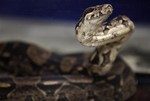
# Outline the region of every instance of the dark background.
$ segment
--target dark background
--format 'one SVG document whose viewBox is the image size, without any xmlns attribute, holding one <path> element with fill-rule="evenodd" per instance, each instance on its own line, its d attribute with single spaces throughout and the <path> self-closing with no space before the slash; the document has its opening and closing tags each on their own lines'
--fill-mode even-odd
<svg viewBox="0 0 150 101">
<path fill-rule="evenodd" d="M 98 5 L 99 4 L 108 3 L 112 4 L 114 8 L 114 12 L 112 16 L 110 17 L 112 17 L 116 16 L 120 14 L 124 14 L 128 16 L 135 22 L 141 23 L 145 23 L 149 24 L 150 20 L 150 14 L 149 16 L 150 10 L 150 1 L 148 0 L 0 0 L 0 16 L 3 17 L 21 17 L 25 18 L 42 19 L 52 19 L 71 20 L 78 20 L 82 13 L 84 9 L 90 6 Z"/>
</svg>

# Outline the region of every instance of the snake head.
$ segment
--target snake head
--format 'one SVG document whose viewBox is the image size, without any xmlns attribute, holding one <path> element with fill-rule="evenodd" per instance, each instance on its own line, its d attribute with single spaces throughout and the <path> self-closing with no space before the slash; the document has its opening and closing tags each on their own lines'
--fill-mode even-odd
<svg viewBox="0 0 150 101">
<path fill-rule="evenodd" d="M 87 8 L 83 13 L 83 16 L 82 17 L 84 21 L 89 23 L 92 24 L 97 24 L 95 23 L 99 24 L 108 18 L 111 13 L 112 13 L 113 9 L 111 5 L 109 4 L 101 4 L 103 5 L 99 5 L 92 7 Z"/>
</svg>

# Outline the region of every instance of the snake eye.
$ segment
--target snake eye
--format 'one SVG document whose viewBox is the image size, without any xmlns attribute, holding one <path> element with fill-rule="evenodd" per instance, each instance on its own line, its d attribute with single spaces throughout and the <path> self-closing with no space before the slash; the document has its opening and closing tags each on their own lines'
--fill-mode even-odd
<svg viewBox="0 0 150 101">
<path fill-rule="evenodd" d="M 90 7 L 86 9 L 83 14 L 84 15 L 88 14 L 94 11 L 94 8 L 92 7 Z"/>
</svg>

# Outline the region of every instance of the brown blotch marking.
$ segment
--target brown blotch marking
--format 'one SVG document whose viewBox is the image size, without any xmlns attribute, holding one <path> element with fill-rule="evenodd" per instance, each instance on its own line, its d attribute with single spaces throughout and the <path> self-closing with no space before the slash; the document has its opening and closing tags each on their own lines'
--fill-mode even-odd
<svg viewBox="0 0 150 101">
<path fill-rule="evenodd" d="M 76 62 L 76 58 L 70 57 L 64 57 L 61 62 L 61 65 L 60 65 L 62 72 L 67 73 L 68 73 L 72 70 L 74 65 Z"/>
<path fill-rule="evenodd" d="M 120 88 L 117 89 L 119 90 L 117 91 L 122 92 L 122 89 Z"/>
<path fill-rule="evenodd" d="M 81 33 L 85 36 L 85 32 Z"/>
<path fill-rule="evenodd" d="M 49 65 L 51 66 L 45 66 L 41 67 L 44 68 L 38 73 L 41 75 L 46 75 L 53 74 L 51 75 L 55 74 L 58 74 L 59 73 L 59 69 L 54 65 Z"/>
<path fill-rule="evenodd" d="M 116 78 L 116 75 L 111 75 L 113 76 L 110 76 L 106 79 L 108 80 L 112 80 Z"/>
<path fill-rule="evenodd" d="M 51 56 L 50 52 L 47 51 L 39 47 L 35 46 L 32 46 L 27 49 L 27 54 L 30 59 L 35 63 L 39 65 L 41 65 L 45 63 L 50 57 Z"/>
<path fill-rule="evenodd" d="M 82 17 L 83 17 L 87 16 L 85 15 L 95 10 L 95 7 L 90 7 L 86 9 L 85 10 Z"/>
<path fill-rule="evenodd" d="M 94 73 L 99 73 L 97 72 L 102 71 L 102 68 L 99 68 L 99 65 L 93 64 L 90 69 L 90 71 L 92 71 Z"/>
<path fill-rule="evenodd" d="M 114 39 L 114 37 L 111 37 L 111 39 Z"/>
<path fill-rule="evenodd" d="M 90 59 L 91 57 L 91 53 L 85 53 L 87 52 L 83 53 L 83 57 L 82 66 L 81 64 L 82 69 L 85 69 L 89 64 Z"/>
<path fill-rule="evenodd" d="M 110 58 L 109 57 L 111 52 L 109 50 L 107 53 L 103 54 L 104 61 L 103 62 L 101 65 L 103 67 L 107 65 L 110 61 Z"/>
<path fill-rule="evenodd" d="M 106 83 L 106 81 L 105 80 L 101 80 L 101 81 L 98 82 L 100 83 Z"/>
<path fill-rule="evenodd" d="M 122 24 L 126 26 L 127 28 L 128 26 L 128 21 L 123 20 Z"/>
<path fill-rule="evenodd" d="M 94 40 L 97 42 L 100 40 L 96 39 Z"/>
<path fill-rule="evenodd" d="M 19 77 L 17 78 L 13 77 L 14 84 L 15 82 L 16 84 L 17 85 L 36 85 L 41 81 L 41 77 L 37 77 L 39 76 L 35 77 L 29 77 L 31 78 L 27 77 Z"/>
<path fill-rule="evenodd" d="M 78 72 L 79 71 L 82 71 L 83 69 L 83 67 L 77 67 Z"/>
<path fill-rule="evenodd" d="M 11 53 L 7 52 L 4 52 L 3 54 L 3 58 L 4 57 L 6 58 L 11 57 Z"/>
<path fill-rule="evenodd" d="M 11 87 L 11 84 L 9 83 L 4 82 L 0 82 L 0 88 L 6 88 Z"/>
<path fill-rule="evenodd" d="M 120 80 L 120 86 L 123 86 L 124 85 L 124 81 L 122 80 Z"/>
<path fill-rule="evenodd" d="M 105 35 L 107 32 L 108 34 L 109 28 L 107 26 L 106 26 L 103 31 Z"/>
<path fill-rule="evenodd" d="M 84 75 L 77 76 L 73 75 L 75 76 L 64 76 L 69 82 L 74 83 L 88 83 L 89 84 L 93 82 L 93 78 L 82 76 Z"/>
<path fill-rule="evenodd" d="M 116 33 L 114 33 L 113 36 L 115 39 L 117 37 Z"/>
</svg>

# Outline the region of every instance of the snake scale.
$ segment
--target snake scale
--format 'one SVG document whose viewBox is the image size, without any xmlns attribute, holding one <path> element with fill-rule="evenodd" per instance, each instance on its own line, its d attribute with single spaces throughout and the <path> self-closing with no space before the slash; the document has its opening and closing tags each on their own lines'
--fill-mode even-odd
<svg viewBox="0 0 150 101">
<path fill-rule="evenodd" d="M 123 101 L 127 99 L 135 93 L 136 89 L 136 80 L 134 79 L 134 75 L 128 66 L 123 61 L 121 58 L 117 57 L 118 52 L 122 45 L 128 38 L 134 30 L 134 25 L 132 21 L 126 16 L 119 16 L 115 18 L 108 22 L 104 22 L 112 12 L 113 8 L 110 4 L 104 4 L 91 7 L 87 8 L 84 12 L 81 18 L 75 28 L 77 38 L 81 44 L 92 47 L 96 47 L 92 53 L 81 53 L 62 55 L 57 54 L 54 52 L 47 51 L 47 50 L 34 44 L 18 41 L 1 42 L 0 45 L 0 101 Z"/>
</svg>

